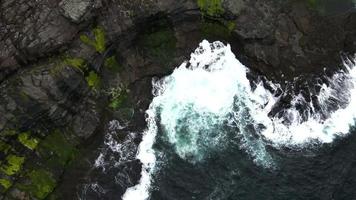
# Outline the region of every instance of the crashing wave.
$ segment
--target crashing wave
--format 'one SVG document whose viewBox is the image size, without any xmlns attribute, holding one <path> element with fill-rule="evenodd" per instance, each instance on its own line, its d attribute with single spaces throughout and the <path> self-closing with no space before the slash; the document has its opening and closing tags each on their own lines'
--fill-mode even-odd
<svg viewBox="0 0 356 200">
<path fill-rule="evenodd" d="M 183 159 L 193 163 L 203 161 L 212 152 L 222 151 L 232 145 L 236 145 L 249 154 L 256 164 L 267 168 L 274 167 L 275 163 L 266 147 L 270 145 L 278 149 L 282 147 L 299 148 L 313 144 L 331 143 L 338 136 L 345 136 L 353 124 L 356 116 L 356 96 L 356 90 L 354 86 L 356 82 L 356 70 L 351 61 L 345 63 L 345 70 L 337 73 L 329 79 L 328 83 L 320 84 L 320 91 L 314 94 L 316 101 L 307 101 L 302 94 L 293 95 L 288 108 L 284 108 L 280 112 L 272 114 L 273 110 L 286 92 L 275 92 L 283 89 L 278 85 L 269 81 L 253 83 L 251 88 L 251 83 L 247 78 L 248 69 L 236 59 L 229 46 L 219 42 L 210 43 L 204 40 L 191 56 L 189 63 L 184 63 L 170 75 L 161 79 L 153 81 L 153 88 L 154 98 L 147 112 L 148 127 L 144 134 L 137 158 L 143 163 L 142 177 L 139 184 L 127 190 L 122 199 L 148 199 L 151 177 L 156 165 L 156 159 L 155 152 L 152 147 L 158 135 L 174 148 L 175 153 Z M 304 111 L 299 110 L 300 105 L 305 107 Z M 266 83 L 272 90 L 266 89 Z"/>
</svg>

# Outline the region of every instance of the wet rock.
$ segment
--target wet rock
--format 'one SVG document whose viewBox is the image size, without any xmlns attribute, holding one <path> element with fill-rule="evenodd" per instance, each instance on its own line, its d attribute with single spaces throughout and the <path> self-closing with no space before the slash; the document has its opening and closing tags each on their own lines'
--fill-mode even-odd
<svg viewBox="0 0 356 200">
<path fill-rule="evenodd" d="M 101 123 L 107 119 L 103 116 L 112 116 L 122 119 L 128 125 L 127 129 L 139 133 L 145 128 L 144 113 L 152 98 L 151 77 L 160 77 L 168 74 L 188 57 L 202 39 L 219 40 L 230 43 L 234 51 L 241 61 L 255 71 L 268 77 L 272 77 L 276 82 L 290 80 L 299 75 L 322 73 L 324 67 L 335 71 L 340 60 L 339 52 L 344 50 L 354 54 L 356 47 L 355 15 L 351 13 L 337 16 L 323 16 L 301 1 L 249 0 L 225 0 L 214 8 L 210 3 L 203 5 L 194 0 L 119 0 L 94 1 L 90 0 L 55 0 L 51 1 L 25 0 L 2 0 L 0 6 L 0 137 L 12 149 L 0 152 L 0 158 L 5 158 L 10 153 L 25 156 L 24 171 L 31 171 L 36 168 L 45 170 L 38 174 L 46 174 L 58 183 L 65 179 L 56 192 L 69 199 L 78 193 L 76 186 L 65 186 L 73 183 L 73 178 L 87 180 L 87 173 L 92 167 L 87 161 L 94 161 L 90 152 L 80 159 L 86 163 L 84 169 L 78 164 L 71 169 L 65 169 L 71 157 L 71 153 L 59 151 L 56 143 L 76 152 L 82 144 L 96 152 L 102 138 Z M 109 188 L 118 190 L 103 196 L 108 198 L 122 194 L 128 185 L 134 185 L 139 178 L 140 164 L 136 159 L 113 172 L 112 177 L 118 176 L 122 184 L 119 188 L 110 177 L 100 179 Z M 32 130 L 27 139 L 36 139 L 40 141 L 37 148 L 30 149 L 22 144 L 18 138 L 23 131 Z M 127 103 L 122 103 L 119 95 L 114 98 L 109 91 L 118 87 L 129 89 L 126 95 Z M 27 198 L 31 192 L 25 192 L 15 186 L 8 190 L 7 196 L 13 196 L 17 198 Z M 12 181 L 28 185 L 31 181 L 27 174 L 20 170 L 21 180 L 11 176 Z M 95 186 L 90 196 L 101 198 L 97 191 Z M 51 191 L 45 191 L 39 197 L 47 196 Z M 60 136 L 52 129 L 60 129 Z"/>
<path fill-rule="evenodd" d="M 306 3 L 300 2 L 296 2 L 292 7 L 291 15 L 295 23 L 299 30 L 305 34 L 306 34 L 311 31 L 312 28 L 311 23 L 311 13 L 308 8 Z"/>
<path fill-rule="evenodd" d="M 237 26 L 236 27 L 235 31 L 241 38 L 246 39 L 269 39 L 274 36 L 270 35 L 274 32 L 277 14 L 281 8 L 272 1 L 256 1 L 258 2 L 249 1 L 243 9 L 239 15 L 235 22 Z M 233 13 L 237 11 L 232 10 Z"/>
<path fill-rule="evenodd" d="M 246 45 L 245 49 L 246 53 L 252 56 L 254 56 L 258 59 L 262 61 L 267 64 L 274 66 L 279 66 L 280 62 L 279 57 L 279 49 L 277 46 L 273 45 L 265 45 L 263 46 L 255 43 L 253 44 Z"/>
<path fill-rule="evenodd" d="M 356 13 L 352 13 L 347 17 L 345 25 L 345 32 L 346 36 L 344 44 L 345 46 L 345 50 L 351 53 L 356 51 L 356 30 L 353 28 L 356 27 Z"/>
</svg>

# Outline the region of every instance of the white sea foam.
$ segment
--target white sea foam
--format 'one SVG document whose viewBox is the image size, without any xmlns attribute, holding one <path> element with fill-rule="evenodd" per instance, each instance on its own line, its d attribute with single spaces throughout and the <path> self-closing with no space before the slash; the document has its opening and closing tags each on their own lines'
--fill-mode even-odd
<svg viewBox="0 0 356 200">
<path fill-rule="evenodd" d="M 248 69 L 236 59 L 229 46 L 219 42 L 210 43 L 204 40 L 191 56 L 189 63 L 184 63 L 174 71 L 171 75 L 159 80 L 153 81 L 153 92 L 155 96 L 147 113 L 148 128 L 144 133 L 143 140 L 139 147 L 137 158 L 143 163 L 142 176 L 139 184 L 127 190 L 122 199 L 127 200 L 148 199 L 151 179 L 156 163 L 155 153 L 152 147 L 155 141 L 158 129 L 157 124 L 161 125 L 167 141 L 173 146 L 176 153 L 182 158 L 190 162 L 198 162 L 204 159 L 209 151 L 226 147 L 228 133 L 219 127 L 227 125 L 236 128 L 234 138 L 238 139 L 235 145 L 249 154 L 256 164 L 265 167 L 273 167 L 275 163 L 266 149 L 267 144 L 271 145 L 277 149 L 281 147 L 300 148 L 310 144 L 330 143 L 338 136 L 345 136 L 353 124 L 356 116 L 356 70 L 350 62 L 345 63 L 346 70 L 337 73 L 329 79 L 329 83 L 322 85 L 319 93 L 315 95 L 318 102 L 318 110 L 312 102 L 307 102 L 301 94 L 294 95 L 289 108 L 283 110 L 282 115 L 269 116 L 270 112 L 278 103 L 283 94 L 276 95 L 263 86 L 267 84 L 276 91 L 280 86 L 271 82 L 257 83 L 253 90 L 246 76 Z M 298 104 L 306 106 L 306 110 L 303 114 L 297 109 Z"/>
<path fill-rule="evenodd" d="M 150 106 L 149 110 L 146 111 L 147 115 L 148 115 L 146 120 L 148 124 L 148 127 L 143 136 L 142 141 L 139 146 L 137 157 L 143 164 L 141 174 L 141 178 L 139 184 L 133 187 L 127 189 L 125 193 L 122 198 L 124 200 L 146 200 L 149 196 L 149 190 L 151 182 L 151 176 L 153 172 L 156 162 L 156 158 L 152 147 L 154 143 L 157 131 L 157 127 L 155 121 L 155 113 L 156 103 L 155 98 Z"/>
<path fill-rule="evenodd" d="M 119 133 L 118 132 L 125 128 L 116 120 L 111 120 L 108 124 L 108 129 L 105 134 L 103 146 L 101 151 L 99 155 L 95 161 L 94 166 L 96 168 L 101 168 L 104 173 L 109 169 L 113 167 L 117 167 L 125 163 L 125 162 L 129 162 L 135 159 L 137 149 L 136 145 L 134 141 L 136 137 L 136 133 L 131 132 L 126 134 L 122 140 L 118 140 L 115 136 Z"/>
</svg>

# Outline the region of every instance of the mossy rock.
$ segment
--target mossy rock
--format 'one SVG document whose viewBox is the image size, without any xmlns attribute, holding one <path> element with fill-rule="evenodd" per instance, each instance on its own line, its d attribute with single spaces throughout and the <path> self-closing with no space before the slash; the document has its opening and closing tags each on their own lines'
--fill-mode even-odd
<svg viewBox="0 0 356 200">
<path fill-rule="evenodd" d="M 201 24 L 201 32 L 203 37 L 207 39 L 216 40 L 223 40 L 228 41 L 231 39 L 232 33 L 235 27 L 235 23 L 233 22 L 228 21 L 226 22 L 222 22 L 211 20 L 203 20 Z"/>
<path fill-rule="evenodd" d="M 139 40 L 139 44 L 144 50 L 147 55 L 154 61 L 159 63 L 163 65 L 167 65 L 171 63 L 172 59 L 175 55 L 176 46 L 177 40 L 174 34 L 174 32 L 168 25 L 164 25 L 159 27 L 155 27 L 150 31 L 142 35 Z"/>
<path fill-rule="evenodd" d="M 122 70 L 122 67 L 118 62 L 116 58 L 116 56 L 111 56 L 106 58 L 104 63 L 104 67 L 113 72 L 118 72 Z"/>
<path fill-rule="evenodd" d="M 98 89 L 100 87 L 101 79 L 97 73 L 93 71 L 90 71 L 88 75 L 85 79 L 86 79 L 88 86 L 92 89 Z"/>
<path fill-rule="evenodd" d="M 78 69 L 83 72 L 87 70 L 86 61 L 84 59 L 80 58 L 67 58 L 64 60 L 65 64 L 66 64 L 77 69 Z"/>
<path fill-rule="evenodd" d="M 76 149 L 64 136 L 60 131 L 56 130 L 45 138 L 45 139 L 41 141 L 37 149 L 37 150 L 43 158 L 47 160 L 47 164 L 52 165 L 50 164 L 56 165 L 58 164 L 62 166 L 65 166 L 75 157 L 76 153 Z"/>
<path fill-rule="evenodd" d="M 0 188 L 1 186 L 0 192 L 6 192 L 12 185 L 13 184 L 12 181 L 11 181 L 7 179 L 1 178 L 0 181 Z"/>
<path fill-rule="evenodd" d="M 109 106 L 112 110 L 116 110 L 121 107 L 122 107 L 122 106 L 126 101 L 128 97 L 128 94 L 126 90 L 124 89 L 123 89 L 119 91 L 112 90 L 114 91 L 111 95 L 111 99 L 109 105 Z"/>
<path fill-rule="evenodd" d="M 224 10 L 222 6 L 222 0 L 198 0 L 197 2 L 199 7 L 203 14 L 204 15 L 210 16 L 213 17 L 217 17 L 223 14 L 224 12 Z"/>
<path fill-rule="evenodd" d="M 39 142 L 40 141 L 36 138 L 31 138 L 30 133 L 31 132 L 24 132 L 20 134 L 19 134 L 18 138 L 19 142 L 29 149 L 32 150 L 34 150 L 37 146 Z"/>
<path fill-rule="evenodd" d="M 93 29 L 94 39 L 89 38 L 88 36 L 83 34 L 83 35 L 80 36 L 81 41 L 86 44 L 93 47 L 96 51 L 100 53 L 104 53 L 106 49 L 105 35 L 105 31 L 100 27 L 97 27 Z"/>
<path fill-rule="evenodd" d="M 3 163 L 3 164 L 0 168 L 2 172 L 3 172 L 7 175 L 10 176 L 14 175 L 21 170 L 22 166 L 25 161 L 25 158 L 20 156 L 12 155 L 8 155 L 6 158 L 6 164 Z"/>
<path fill-rule="evenodd" d="M 7 129 L 3 130 L 0 132 L 0 136 L 12 136 L 17 134 L 17 130 L 13 129 Z"/>
<path fill-rule="evenodd" d="M 7 155 L 9 151 L 10 151 L 12 147 L 8 144 L 0 140 L 0 152 L 6 155 Z M 1 160 L 0 163 L 1 165 Z"/>
<path fill-rule="evenodd" d="M 39 199 L 45 199 L 54 189 L 56 185 L 56 181 L 51 173 L 43 169 L 39 169 L 37 170 L 33 170 L 29 173 L 27 174 L 28 182 L 29 183 L 23 184 L 18 184 L 15 186 L 19 189 L 28 193 L 33 197 Z"/>
<path fill-rule="evenodd" d="M 308 5 L 313 8 L 316 8 L 319 3 L 318 0 L 307 0 Z"/>
</svg>

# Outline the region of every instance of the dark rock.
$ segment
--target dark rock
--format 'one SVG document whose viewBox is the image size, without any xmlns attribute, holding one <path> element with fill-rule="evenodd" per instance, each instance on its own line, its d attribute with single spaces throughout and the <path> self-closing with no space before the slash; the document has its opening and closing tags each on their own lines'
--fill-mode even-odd
<svg viewBox="0 0 356 200">
<path fill-rule="evenodd" d="M 151 77 L 161 77 L 168 74 L 181 63 L 186 60 L 202 39 L 221 40 L 232 44 L 233 51 L 237 53 L 237 57 L 253 71 L 266 76 L 277 82 L 288 81 L 299 75 L 318 75 L 324 73 L 324 68 L 330 71 L 339 69 L 341 50 L 351 54 L 356 51 L 356 14 L 351 12 L 328 16 L 312 8 L 304 1 L 249 0 L 224 0 L 218 13 L 210 13 L 199 7 L 196 0 L 157 0 L 153 1 L 131 0 L 107 0 L 103 1 L 83 0 L 2 0 L 0 7 L 0 139 L 11 145 L 13 153 L 25 155 L 27 161 L 24 166 L 25 171 L 37 166 L 46 169 L 60 184 L 55 193 L 69 199 L 79 193 L 75 185 L 66 185 L 91 180 L 86 172 L 91 170 L 92 163 L 104 136 L 102 126 L 110 117 L 119 118 L 127 124 L 127 131 L 141 133 L 145 126 L 144 113 L 152 98 L 151 89 Z M 53 134 L 53 129 L 66 130 L 60 133 L 76 143 L 71 148 L 85 152 L 80 160 L 69 169 L 48 164 L 43 153 L 35 153 L 18 142 L 18 132 L 32 130 L 31 136 L 45 142 Z M 97 180 L 103 182 L 115 192 L 108 193 L 105 197 L 110 198 L 116 195 L 121 195 L 129 185 L 135 184 L 139 178 L 140 164 L 135 160 L 111 172 L 112 177 L 125 174 L 119 177 L 122 185 L 117 186 L 114 180 L 105 177 Z M 110 89 L 122 87 L 128 91 L 124 101 L 117 110 L 107 106 L 113 98 Z M 20 198 L 29 195 L 12 186 L 8 195 Z M 103 30 L 105 37 L 101 38 L 100 48 L 96 49 L 98 42 L 95 30 Z M 95 198 L 103 198 L 92 190 L 88 196 Z M 90 80 L 89 73 L 97 79 Z M 83 35 L 90 40 L 83 41 Z M 134 142 L 139 143 L 139 135 Z M 80 180 L 75 183 L 72 178 Z M 22 179 L 17 182 L 27 182 Z"/>
<path fill-rule="evenodd" d="M 99 8 L 101 5 L 101 1 L 83 0 L 62 0 L 59 5 L 61 9 L 62 14 L 73 22 L 78 23 L 82 22 L 84 17 L 89 14 L 91 10 Z"/>
<path fill-rule="evenodd" d="M 78 31 L 78 27 L 70 23 L 66 18 L 62 17 L 58 8 L 58 1 L 37 1 L 33 0 L 29 1 L 19 1 L 7 0 L 0 3 L 0 12 L 6 14 L 2 16 L 4 22 L 7 26 L 8 37 L 12 40 L 13 44 L 19 52 L 17 55 L 23 61 L 31 60 L 39 56 L 43 56 L 51 52 L 56 51 L 71 41 Z"/>
</svg>

